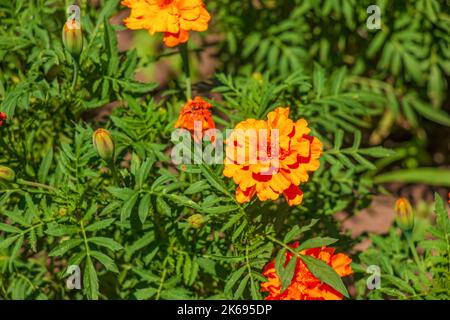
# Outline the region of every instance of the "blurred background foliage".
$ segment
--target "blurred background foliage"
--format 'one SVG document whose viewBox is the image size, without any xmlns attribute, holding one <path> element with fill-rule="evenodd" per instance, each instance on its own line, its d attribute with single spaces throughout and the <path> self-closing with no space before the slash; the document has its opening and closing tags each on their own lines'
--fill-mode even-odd
<svg viewBox="0 0 450 320">
<path fill-rule="evenodd" d="M 217 26 L 227 41 L 222 42 L 219 56 L 226 71 L 238 74 L 250 74 L 256 71 L 286 77 L 300 68 L 311 69 L 315 60 L 330 73 L 344 66 L 347 72 L 346 85 L 352 88 L 361 88 L 381 94 L 385 99 L 382 112 L 371 120 L 368 140 L 370 144 L 388 143 L 393 146 L 399 146 L 398 142 L 402 143 L 413 142 L 413 147 L 395 160 L 404 162 L 402 167 L 410 169 L 435 164 L 449 164 L 449 153 L 448 128 L 450 124 L 448 94 L 450 26 L 448 1 L 425 0 L 417 1 L 376 1 L 381 10 L 381 30 L 368 30 L 366 23 L 369 15 L 366 10 L 373 2 L 344 0 L 304 1 L 237 1 L 229 0 L 214 2 L 218 11 Z M 408 178 L 415 179 L 413 171 Z"/>
</svg>

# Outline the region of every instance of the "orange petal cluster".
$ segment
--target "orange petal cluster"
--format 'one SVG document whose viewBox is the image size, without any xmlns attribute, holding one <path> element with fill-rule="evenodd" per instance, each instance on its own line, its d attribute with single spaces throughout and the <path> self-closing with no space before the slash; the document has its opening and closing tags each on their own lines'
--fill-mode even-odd
<svg viewBox="0 0 450 320">
<path fill-rule="evenodd" d="M 316 171 L 320 165 L 319 157 L 322 151 L 322 144 L 320 140 L 309 135 L 310 131 L 307 121 L 302 119 L 295 122 L 289 118 L 289 108 L 278 108 L 267 115 L 267 120 L 261 120 L 249 119 L 239 123 L 226 141 L 226 155 L 224 176 L 232 178 L 238 186 L 236 190 L 236 198 L 239 203 L 249 202 L 255 194 L 262 201 L 278 199 L 282 193 L 289 205 L 300 205 L 303 199 L 303 193 L 298 186 L 309 180 L 308 172 Z M 250 131 L 257 131 L 257 141 L 251 138 Z M 277 141 L 271 138 L 275 130 L 277 134 Z M 262 143 L 260 137 L 265 136 L 267 141 Z"/>
<path fill-rule="evenodd" d="M 176 128 L 183 128 L 189 130 L 194 137 L 196 141 L 200 141 L 203 136 L 204 132 L 210 129 L 215 129 L 215 124 L 210 110 L 213 105 L 204 100 L 200 97 L 195 97 L 193 100 L 189 99 L 182 109 L 180 113 L 179 117 L 175 125 Z M 195 132 L 195 122 L 201 123 L 201 132 Z"/>
<path fill-rule="evenodd" d="M 275 263 L 271 262 L 264 267 L 263 275 L 269 280 L 261 285 L 261 291 L 270 293 L 265 300 L 341 300 L 343 295 L 314 276 L 308 269 L 301 259 L 297 258 L 297 262 L 293 279 L 288 288 L 283 292 L 281 292 L 281 282 L 279 277 L 276 272 Z M 310 256 L 323 261 L 333 268 L 339 276 L 343 277 L 352 274 L 353 271 L 349 264 L 353 261 L 346 255 L 341 253 L 335 254 L 333 248 L 325 247 L 302 250 L 300 254 Z M 286 254 L 286 265 L 292 259 L 293 255 L 289 250 Z M 299 246 L 298 241 L 289 246 L 294 249 Z"/>
<path fill-rule="evenodd" d="M 126 26 L 130 29 L 146 29 L 152 35 L 157 32 L 164 32 L 164 43 L 169 47 L 173 47 L 181 43 L 187 42 L 189 38 L 189 31 L 206 31 L 208 28 L 208 23 L 211 18 L 202 0 L 123 0 L 121 4 L 132 9 L 130 15 L 124 21 Z"/>
</svg>

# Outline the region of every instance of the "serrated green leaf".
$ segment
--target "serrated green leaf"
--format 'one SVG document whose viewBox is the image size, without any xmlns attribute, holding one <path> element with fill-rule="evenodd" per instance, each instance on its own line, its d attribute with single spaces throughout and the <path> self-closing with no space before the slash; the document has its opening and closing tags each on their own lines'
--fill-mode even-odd
<svg viewBox="0 0 450 320">
<path fill-rule="evenodd" d="M 323 282 L 329 285 L 336 290 L 348 298 L 349 295 L 345 286 L 341 278 L 332 267 L 331 267 L 323 261 L 319 259 L 314 258 L 310 256 L 300 255 L 300 257 L 306 265 L 308 269 L 312 274 Z"/>
<path fill-rule="evenodd" d="M 58 245 L 52 250 L 49 252 L 49 256 L 61 256 L 63 255 L 70 250 L 78 246 L 83 243 L 83 239 L 70 239 L 63 242 Z"/>
<path fill-rule="evenodd" d="M 231 291 L 234 286 L 236 283 L 241 277 L 245 271 L 246 270 L 246 266 L 244 266 L 233 272 L 225 283 L 224 292 L 226 295 L 231 296 Z"/>
<path fill-rule="evenodd" d="M 11 225 L 10 224 L 0 223 L 0 231 L 2 231 L 10 233 L 21 233 L 22 231 L 18 228 Z"/>
<path fill-rule="evenodd" d="M 147 193 L 142 198 L 139 204 L 138 213 L 140 220 L 142 224 L 146 221 L 148 214 L 153 212 L 153 208 L 151 202 L 151 195 Z"/>
<path fill-rule="evenodd" d="M 312 219 L 310 223 L 310 224 L 307 225 L 300 228 L 297 225 L 292 228 L 285 236 L 283 240 L 284 243 L 288 243 L 292 241 L 303 233 L 304 233 L 310 230 L 319 220 L 317 219 Z"/>
<path fill-rule="evenodd" d="M 113 272 L 118 273 L 119 271 L 113 259 L 112 259 L 106 255 L 101 252 L 97 251 L 93 250 L 95 251 L 90 251 L 90 255 L 97 260 L 103 265 L 104 265 L 106 269 Z"/>
<path fill-rule="evenodd" d="M 100 221 L 95 222 L 89 225 L 84 229 L 87 231 L 96 231 L 104 229 L 110 226 L 115 220 L 116 219 L 110 218 L 109 219 L 105 219 Z"/>
<path fill-rule="evenodd" d="M 338 239 L 336 239 L 328 237 L 315 237 L 317 238 L 312 238 L 307 240 L 300 244 L 300 246 L 295 250 L 300 251 L 312 248 L 319 248 L 321 247 L 330 245 L 338 241 Z"/>
<path fill-rule="evenodd" d="M 125 201 L 120 213 L 120 218 L 121 222 L 123 222 L 129 218 L 134 207 L 138 199 L 139 193 L 135 193 L 126 201 Z"/>
<path fill-rule="evenodd" d="M 85 287 L 85 291 L 90 299 L 97 300 L 98 300 L 98 279 L 96 271 L 91 259 L 90 256 L 87 256 L 85 268 L 84 272 L 83 281 Z"/>
<path fill-rule="evenodd" d="M 285 268 L 282 268 L 282 271 L 280 276 L 281 282 L 281 293 L 283 293 L 290 285 L 294 276 L 295 270 L 295 268 L 297 264 L 297 259 L 294 255 L 288 263 Z"/>
<path fill-rule="evenodd" d="M 123 249 L 123 248 L 119 243 L 112 239 L 104 237 L 90 237 L 92 238 L 88 238 L 88 242 L 90 242 L 99 246 L 102 246 L 107 248 L 113 251 L 115 251 Z"/>
</svg>

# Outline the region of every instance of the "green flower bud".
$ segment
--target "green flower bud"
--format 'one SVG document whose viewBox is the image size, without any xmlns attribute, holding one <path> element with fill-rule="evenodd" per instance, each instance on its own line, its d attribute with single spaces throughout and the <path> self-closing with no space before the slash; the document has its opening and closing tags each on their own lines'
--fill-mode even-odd
<svg viewBox="0 0 450 320">
<path fill-rule="evenodd" d="M 59 213 L 60 216 L 63 217 L 67 214 L 67 208 L 62 207 L 64 208 L 60 208 L 58 213 Z"/>
<path fill-rule="evenodd" d="M 200 214 L 195 214 L 191 216 L 187 219 L 187 220 L 189 224 L 192 228 L 198 229 L 202 227 L 205 221 L 204 217 Z"/>
<path fill-rule="evenodd" d="M 14 182 L 15 178 L 15 173 L 12 169 L 8 168 L 10 167 L 0 166 L 0 181 L 9 182 Z"/>
<path fill-rule="evenodd" d="M 414 215 L 412 207 L 409 201 L 405 198 L 400 198 L 396 201 L 395 205 L 396 217 L 396 221 L 398 225 L 404 232 L 408 232 L 413 230 L 414 224 Z"/>
<path fill-rule="evenodd" d="M 106 161 L 110 161 L 112 160 L 114 156 L 115 148 L 114 142 L 109 131 L 108 131 L 104 129 L 99 129 L 94 132 L 93 137 L 93 144 L 100 157 Z"/>
<path fill-rule="evenodd" d="M 77 57 L 81 54 L 83 47 L 83 36 L 81 26 L 79 22 L 74 19 L 67 21 L 64 26 L 63 31 L 62 37 L 65 48 L 69 51 L 72 56 Z"/>
</svg>

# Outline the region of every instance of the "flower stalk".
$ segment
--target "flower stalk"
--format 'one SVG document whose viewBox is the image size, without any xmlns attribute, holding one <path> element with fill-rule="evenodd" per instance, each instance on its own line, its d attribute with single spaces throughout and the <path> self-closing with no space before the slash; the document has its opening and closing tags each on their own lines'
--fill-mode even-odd
<svg viewBox="0 0 450 320">
<path fill-rule="evenodd" d="M 78 61 L 80 55 L 83 49 L 83 35 L 81 25 L 79 22 L 74 19 L 67 21 L 64 26 L 62 36 L 63 43 L 65 48 L 70 54 L 72 58 L 73 65 L 73 69 L 72 90 L 74 90 L 76 85 L 79 70 Z"/>
<path fill-rule="evenodd" d="M 412 239 L 412 233 L 409 231 L 405 231 L 404 234 L 409 247 L 412 254 L 414 260 L 417 265 L 422 273 L 423 274 L 427 273 L 426 272 L 425 267 L 422 260 L 419 258 L 416 247 Z"/>
<path fill-rule="evenodd" d="M 77 59 L 73 56 L 72 55 L 73 67 L 73 72 L 72 87 L 71 85 L 72 90 L 74 90 L 77 82 L 79 69 L 78 63 Z"/>
<path fill-rule="evenodd" d="M 185 77 L 186 93 L 186 99 L 189 100 L 192 98 L 192 86 L 190 72 L 189 58 L 188 51 L 188 43 L 184 43 L 179 46 L 180 54 L 182 59 L 183 67 L 183 72 Z"/>
<path fill-rule="evenodd" d="M 117 170 L 117 169 L 114 162 L 112 161 L 111 161 L 108 163 L 112 173 L 113 177 L 113 178 L 115 185 L 119 185 L 119 176 Z"/>
<path fill-rule="evenodd" d="M 58 190 L 57 189 L 53 187 L 48 185 L 35 182 L 29 181 L 22 179 L 17 179 L 16 182 L 17 184 L 22 185 L 38 188 L 41 188 L 49 190 L 54 192 Z"/>
<path fill-rule="evenodd" d="M 410 250 L 413 256 L 415 262 L 423 274 L 425 274 L 425 269 L 422 261 L 419 257 L 416 248 L 412 239 L 412 234 L 414 227 L 415 222 L 414 215 L 414 211 L 410 202 L 406 198 L 402 197 L 395 202 L 396 222 L 397 224 L 404 234 Z"/>
</svg>

